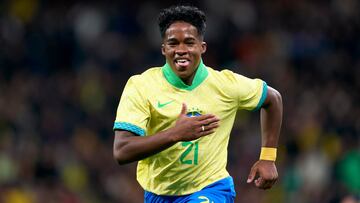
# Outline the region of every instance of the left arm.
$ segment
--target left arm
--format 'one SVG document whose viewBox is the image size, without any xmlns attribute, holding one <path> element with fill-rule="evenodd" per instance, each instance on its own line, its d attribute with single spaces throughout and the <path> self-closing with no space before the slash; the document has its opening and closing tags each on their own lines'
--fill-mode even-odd
<svg viewBox="0 0 360 203">
<path fill-rule="evenodd" d="M 280 93 L 276 90 L 268 86 L 267 96 L 261 109 L 261 125 L 262 143 L 262 147 L 270 148 L 272 150 L 276 150 L 281 127 L 283 110 L 282 99 Z M 263 189 L 267 189 L 271 188 L 276 181 L 278 177 L 277 170 L 275 164 L 275 160 L 263 159 L 262 158 L 254 164 L 251 169 L 250 173 L 248 177 L 247 183 L 255 182 L 256 187 Z"/>
</svg>

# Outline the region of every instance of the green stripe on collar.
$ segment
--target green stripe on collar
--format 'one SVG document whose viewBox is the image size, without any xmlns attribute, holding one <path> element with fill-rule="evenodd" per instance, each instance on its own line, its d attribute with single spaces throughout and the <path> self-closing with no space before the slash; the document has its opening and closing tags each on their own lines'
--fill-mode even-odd
<svg viewBox="0 0 360 203">
<path fill-rule="evenodd" d="M 199 65 L 197 69 L 193 80 L 191 85 L 188 85 L 183 82 L 174 72 L 168 63 L 167 63 L 162 67 L 162 71 L 164 75 L 164 76 L 169 83 L 175 87 L 186 90 L 190 91 L 194 89 L 200 85 L 206 78 L 208 76 L 208 72 L 206 67 L 201 60 Z"/>
</svg>

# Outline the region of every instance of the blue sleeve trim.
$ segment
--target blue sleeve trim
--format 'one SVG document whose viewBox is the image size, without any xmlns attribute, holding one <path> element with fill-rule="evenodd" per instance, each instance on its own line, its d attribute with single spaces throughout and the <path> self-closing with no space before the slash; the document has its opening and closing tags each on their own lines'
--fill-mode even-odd
<svg viewBox="0 0 360 203">
<path fill-rule="evenodd" d="M 124 130 L 129 131 L 136 134 L 141 136 L 145 136 L 145 130 L 137 126 L 130 123 L 124 122 L 115 122 L 114 125 L 113 130 Z"/>
<path fill-rule="evenodd" d="M 263 89 L 262 94 L 260 100 L 258 104 L 254 110 L 254 111 L 259 110 L 262 106 L 265 100 L 266 100 L 268 88 L 267 87 L 267 83 L 265 82 L 263 82 Z"/>
</svg>

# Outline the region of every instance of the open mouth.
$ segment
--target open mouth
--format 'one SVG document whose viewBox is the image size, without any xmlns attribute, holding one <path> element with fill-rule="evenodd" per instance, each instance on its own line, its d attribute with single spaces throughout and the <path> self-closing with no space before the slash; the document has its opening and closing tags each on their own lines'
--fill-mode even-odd
<svg viewBox="0 0 360 203">
<path fill-rule="evenodd" d="M 176 65 L 182 67 L 186 67 L 190 64 L 190 60 L 186 59 L 176 59 L 175 62 Z"/>
</svg>

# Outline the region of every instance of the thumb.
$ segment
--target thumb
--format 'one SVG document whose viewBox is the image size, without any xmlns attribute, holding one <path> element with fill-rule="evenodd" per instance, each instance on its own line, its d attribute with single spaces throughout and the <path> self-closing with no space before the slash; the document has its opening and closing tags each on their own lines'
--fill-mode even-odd
<svg viewBox="0 0 360 203">
<path fill-rule="evenodd" d="M 187 105 L 184 103 L 182 103 L 182 107 L 181 111 L 180 116 L 182 115 L 186 115 L 187 111 Z"/>
<path fill-rule="evenodd" d="M 256 175 L 256 170 L 257 172 L 256 168 L 253 167 L 253 169 L 252 167 L 248 177 L 247 182 L 247 183 L 251 183 L 254 179 Z"/>
</svg>

